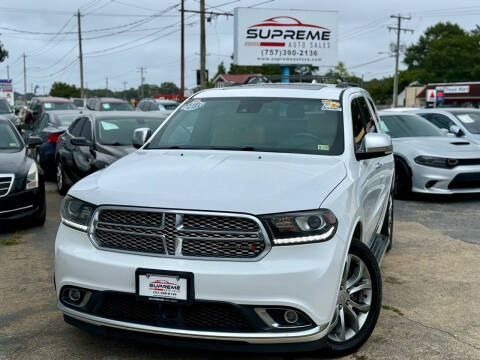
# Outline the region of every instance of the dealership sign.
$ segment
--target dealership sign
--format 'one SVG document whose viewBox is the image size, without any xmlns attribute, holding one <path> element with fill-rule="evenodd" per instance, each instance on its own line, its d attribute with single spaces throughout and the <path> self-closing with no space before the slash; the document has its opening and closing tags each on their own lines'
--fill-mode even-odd
<svg viewBox="0 0 480 360">
<path fill-rule="evenodd" d="M 276 9 L 235 8 L 235 15 L 234 62 L 239 65 L 261 65 L 265 64 L 296 65 L 335 66 L 338 62 L 338 37 L 337 12 L 325 11 L 282 10 Z"/>
<path fill-rule="evenodd" d="M 12 80 L 10 79 L 0 79 L 0 98 L 6 99 L 9 104 L 13 106 L 14 104 L 14 94 L 12 84 Z"/>
<path fill-rule="evenodd" d="M 452 94 L 465 93 L 469 93 L 470 91 L 470 86 L 468 85 L 463 85 L 461 86 L 449 86 L 441 87 L 444 91 L 445 94 Z M 438 90 L 440 87 L 437 87 Z"/>
</svg>

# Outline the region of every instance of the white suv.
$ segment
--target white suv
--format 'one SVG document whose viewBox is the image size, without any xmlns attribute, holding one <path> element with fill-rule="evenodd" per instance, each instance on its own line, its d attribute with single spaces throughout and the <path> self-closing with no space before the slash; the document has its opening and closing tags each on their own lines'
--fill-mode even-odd
<svg viewBox="0 0 480 360">
<path fill-rule="evenodd" d="M 118 336 L 130 335 L 169 344 L 203 346 L 210 348 L 280 351 L 310 350 L 325 347 L 338 354 L 353 352 L 368 339 L 377 321 L 381 304 L 381 278 L 378 265 L 392 241 L 392 180 L 394 173 L 391 139 L 381 130 L 375 108 L 369 94 L 362 89 L 345 85 L 305 84 L 258 84 L 202 91 L 185 101 L 150 138 L 149 129 L 137 129 L 133 136 L 134 145 L 140 149 L 75 184 L 64 199 L 55 249 L 55 280 L 59 306 L 69 324 Z"/>
</svg>

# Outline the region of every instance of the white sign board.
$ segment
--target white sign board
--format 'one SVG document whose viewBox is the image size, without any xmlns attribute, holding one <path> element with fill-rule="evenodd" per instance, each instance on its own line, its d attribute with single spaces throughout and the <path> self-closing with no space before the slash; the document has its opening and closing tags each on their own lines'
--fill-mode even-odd
<svg viewBox="0 0 480 360">
<path fill-rule="evenodd" d="M 468 85 L 464 85 L 466 86 L 449 86 L 443 87 L 444 93 L 449 94 L 465 93 L 469 93 L 470 91 L 470 86 Z"/>
<path fill-rule="evenodd" d="M 240 65 L 262 65 L 267 64 L 294 65 L 335 66 L 338 62 L 338 36 L 337 11 L 292 10 L 245 8 L 235 8 L 234 63 Z"/>
<path fill-rule="evenodd" d="M 10 79 L 0 79 L 0 98 L 2 98 L 8 101 L 11 106 L 15 105 L 14 104 L 14 94 L 12 84 L 12 80 Z"/>
<path fill-rule="evenodd" d="M 426 101 L 429 102 L 436 102 L 436 90 L 434 89 L 427 89 L 426 94 Z"/>
</svg>

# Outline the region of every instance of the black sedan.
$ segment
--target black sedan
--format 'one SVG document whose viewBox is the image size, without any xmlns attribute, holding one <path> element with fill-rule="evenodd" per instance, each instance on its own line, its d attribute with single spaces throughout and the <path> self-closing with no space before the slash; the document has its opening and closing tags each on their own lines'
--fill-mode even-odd
<svg viewBox="0 0 480 360">
<path fill-rule="evenodd" d="M 157 129 L 166 118 L 167 114 L 154 114 L 117 111 L 119 112 L 97 112 L 86 114 L 75 120 L 65 133 L 60 136 L 57 144 L 56 159 L 57 168 L 56 173 L 58 190 L 61 194 L 65 194 L 70 186 L 77 181 L 86 176 L 111 164 L 118 159 L 134 151 L 132 140 L 134 130 L 140 128 L 149 128 L 152 133 Z"/>
<path fill-rule="evenodd" d="M 10 121 L 0 119 L 0 224 L 16 221 L 27 221 L 34 225 L 42 225 L 45 221 L 46 208 L 45 203 L 45 192 L 43 171 L 30 156 L 30 148 L 38 145 L 42 142 L 39 138 L 31 137 L 28 142 L 28 147 L 26 146 L 17 130 Z"/>
<path fill-rule="evenodd" d="M 42 140 L 42 144 L 36 148 L 35 159 L 45 172 L 47 176 L 54 176 L 56 171 L 55 160 L 56 146 L 60 135 L 65 132 L 75 119 L 82 115 L 84 113 L 79 110 L 58 110 L 54 111 L 45 111 L 38 119 L 31 130 L 26 130 L 24 133 L 24 138 L 28 143 L 28 139 L 32 136 L 38 137 Z"/>
</svg>

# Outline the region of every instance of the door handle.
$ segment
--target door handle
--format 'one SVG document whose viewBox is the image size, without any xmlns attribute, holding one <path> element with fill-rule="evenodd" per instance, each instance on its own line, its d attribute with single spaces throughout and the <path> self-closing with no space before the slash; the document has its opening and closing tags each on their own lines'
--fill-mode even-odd
<svg viewBox="0 0 480 360">
<path fill-rule="evenodd" d="M 373 164 L 374 168 L 377 169 L 381 167 L 382 165 L 382 163 L 381 162 L 377 162 Z"/>
</svg>

